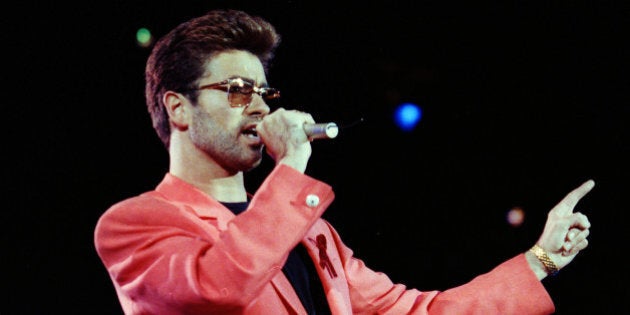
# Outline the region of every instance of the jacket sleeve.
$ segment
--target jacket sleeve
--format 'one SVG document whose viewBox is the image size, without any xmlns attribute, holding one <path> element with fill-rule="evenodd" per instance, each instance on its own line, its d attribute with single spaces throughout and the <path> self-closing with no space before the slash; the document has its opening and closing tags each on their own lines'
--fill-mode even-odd
<svg viewBox="0 0 630 315">
<path fill-rule="evenodd" d="M 353 252 L 343 244 L 335 231 L 333 230 L 336 242 L 347 278 L 353 310 L 353 314 L 484 314 L 552 314 L 555 310 L 553 302 L 542 284 L 529 267 L 524 254 L 520 254 L 506 261 L 487 273 L 478 276 L 467 283 L 444 291 L 421 291 L 417 289 L 409 288 L 402 284 L 393 283 L 386 274 L 369 269 L 362 260 L 353 257 Z M 428 272 L 426 269 L 417 272 Z"/>
<path fill-rule="evenodd" d="M 96 248 L 114 283 L 121 301 L 123 296 L 136 304 L 146 302 L 161 310 L 170 308 L 189 309 L 191 314 L 199 310 L 194 307 L 213 307 L 203 311 L 218 311 L 243 307 L 252 301 L 269 281 L 280 272 L 289 252 L 301 239 L 313 223 L 318 219 L 335 197 L 330 186 L 280 164 L 270 174 L 253 197 L 248 210 L 228 222 L 224 229 L 210 220 L 202 220 L 191 209 L 151 196 L 141 195 L 113 206 L 100 218 L 95 230 L 95 242 Z M 313 196 L 317 197 L 317 203 L 313 202 Z"/>
</svg>

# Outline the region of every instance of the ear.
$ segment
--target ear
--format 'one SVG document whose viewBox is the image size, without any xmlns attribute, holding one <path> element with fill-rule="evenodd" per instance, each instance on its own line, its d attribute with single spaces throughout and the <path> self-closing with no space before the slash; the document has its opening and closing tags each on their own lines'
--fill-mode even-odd
<svg viewBox="0 0 630 315">
<path fill-rule="evenodd" d="M 189 118 L 190 114 L 189 109 L 186 105 L 188 101 L 182 94 L 171 91 L 167 91 L 163 96 L 163 103 L 167 112 L 169 117 L 169 121 L 177 128 L 181 130 L 187 129 L 189 124 Z"/>
</svg>

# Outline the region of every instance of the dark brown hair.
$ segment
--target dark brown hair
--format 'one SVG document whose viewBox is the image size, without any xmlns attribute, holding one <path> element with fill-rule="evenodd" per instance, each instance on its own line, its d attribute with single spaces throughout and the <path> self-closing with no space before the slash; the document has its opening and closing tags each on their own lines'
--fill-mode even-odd
<svg viewBox="0 0 630 315">
<path fill-rule="evenodd" d="M 238 10 L 214 10 L 203 15 L 182 23 L 156 42 L 146 64 L 145 77 L 146 84 L 145 91 L 146 103 L 151 116 L 154 129 L 168 150 L 171 131 L 168 115 L 162 102 L 162 97 L 167 90 L 180 92 L 191 91 L 197 86 L 199 78 L 203 75 L 205 63 L 214 55 L 225 50 L 245 50 L 257 56 L 267 70 L 276 48 L 281 40 L 272 24 L 263 19 Z M 198 96 L 197 92 L 186 94 L 194 104 Z"/>
</svg>

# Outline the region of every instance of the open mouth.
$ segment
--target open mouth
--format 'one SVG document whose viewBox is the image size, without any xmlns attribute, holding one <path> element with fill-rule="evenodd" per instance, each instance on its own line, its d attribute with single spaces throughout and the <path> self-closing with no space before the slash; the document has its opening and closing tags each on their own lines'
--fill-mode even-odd
<svg viewBox="0 0 630 315">
<path fill-rule="evenodd" d="M 258 138 L 258 134 L 255 126 L 250 126 L 252 127 L 246 128 L 247 129 L 243 130 L 243 134 L 245 135 L 249 138 Z"/>
</svg>

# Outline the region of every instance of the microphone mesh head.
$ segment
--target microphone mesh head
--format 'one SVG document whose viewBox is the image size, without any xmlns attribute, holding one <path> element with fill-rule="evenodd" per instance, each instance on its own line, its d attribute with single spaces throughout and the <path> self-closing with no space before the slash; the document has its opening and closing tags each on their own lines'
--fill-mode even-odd
<svg viewBox="0 0 630 315">
<path fill-rule="evenodd" d="M 338 126 L 334 123 L 328 123 L 325 128 L 325 131 L 328 138 L 335 138 L 338 134 Z"/>
</svg>

